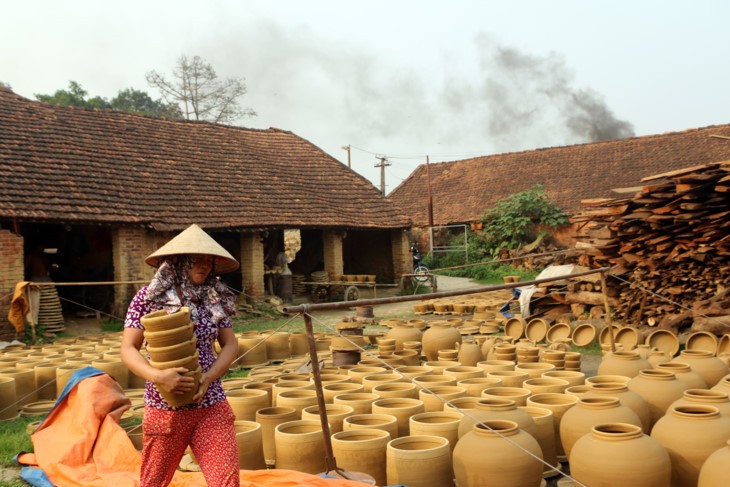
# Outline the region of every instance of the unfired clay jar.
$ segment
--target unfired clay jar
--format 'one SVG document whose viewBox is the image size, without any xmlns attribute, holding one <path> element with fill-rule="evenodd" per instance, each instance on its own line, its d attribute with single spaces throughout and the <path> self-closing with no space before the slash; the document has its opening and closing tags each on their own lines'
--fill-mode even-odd
<svg viewBox="0 0 730 487">
<path fill-rule="evenodd" d="M 325 445 L 320 421 L 309 421 L 297 420 L 277 425 L 275 429 L 276 461 L 276 468 L 301 471 L 306 473 L 317 474 L 325 471 Z"/>
<path fill-rule="evenodd" d="M 667 449 L 672 463 L 672 486 L 681 487 L 693 487 L 697 485 L 700 469 L 707 458 L 716 450 L 725 445 L 730 435 L 730 418 L 722 416 L 717 408 L 703 405 L 671 407 L 652 429 L 651 436 Z"/>
<path fill-rule="evenodd" d="M 418 399 L 402 398 L 389 398 L 376 400 L 372 405 L 372 410 L 373 414 L 388 414 L 396 417 L 398 422 L 398 437 L 409 436 L 409 418 L 415 414 L 425 412 L 424 403 Z"/>
<path fill-rule="evenodd" d="M 374 478 L 377 485 L 386 485 L 387 481 L 386 468 L 386 452 L 388 443 L 391 439 L 388 432 L 375 429 L 356 429 L 358 430 L 342 431 L 332 435 L 332 445 L 333 453 L 337 461 L 337 466 L 345 471 L 366 473 Z"/>
<path fill-rule="evenodd" d="M 603 356 L 602 360 L 598 367 L 598 375 L 620 375 L 631 378 L 637 376 L 641 370 L 651 369 L 651 366 L 647 360 L 642 358 L 637 352 L 630 351 L 609 353 Z"/>
<path fill-rule="evenodd" d="M 549 409 L 525 406 L 518 409 L 528 413 L 535 423 L 536 427 L 532 435 L 538 442 L 541 448 L 543 456 L 543 460 L 548 464 L 543 466 L 543 477 L 548 478 L 553 477 L 559 474 L 561 466 L 557 458 L 553 414 Z"/>
<path fill-rule="evenodd" d="M 691 368 L 688 363 L 669 361 L 668 362 L 664 362 L 654 365 L 655 369 L 674 373 L 677 378 L 687 384 L 688 388 L 697 389 L 704 389 L 708 387 L 706 382 L 700 374 L 693 370 Z"/>
<path fill-rule="evenodd" d="M 451 484 L 453 479 L 453 472 L 451 458 L 451 451 L 447 440 L 441 437 L 433 436 L 409 436 L 391 440 L 387 447 L 386 456 L 387 483 L 393 485 L 402 484 L 411 487 L 443 487 Z"/>
<path fill-rule="evenodd" d="M 418 395 L 418 399 L 424 403 L 424 412 L 431 412 L 442 411 L 445 403 L 454 399 L 466 396 L 466 389 L 458 386 L 433 386 L 426 389 L 421 389 Z"/>
<path fill-rule="evenodd" d="M 343 422 L 343 431 L 362 429 L 376 429 L 386 431 L 392 440 L 398 437 L 398 426 L 396 416 L 381 414 L 357 414 L 345 418 Z"/>
<path fill-rule="evenodd" d="M 730 416 L 730 399 L 726 393 L 718 390 L 696 389 L 688 389 L 683 392 L 683 396 L 672 403 L 667 409 L 677 406 L 684 405 L 691 405 L 702 404 L 717 407 L 722 415 L 726 416 Z"/>
<path fill-rule="evenodd" d="M 729 372 L 727 364 L 722 360 L 714 356 L 710 352 L 698 350 L 683 350 L 678 357 L 672 360 L 674 362 L 683 362 L 689 364 L 692 369 L 700 374 L 710 388 L 719 382 Z"/>
<path fill-rule="evenodd" d="M 18 414 L 18 410 L 22 407 L 20 404 L 16 404 L 16 392 L 15 379 L 12 377 L 0 377 L 0 420 L 6 420 L 15 418 Z M 55 385 L 52 390 L 55 394 Z"/>
<path fill-rule="evenodd" d="M 146 331 L 157 332 L 181 327 L 189 323 L 189 317 L 190 311 L 188 307 L 181 307 L 177 312 L 169 314 L 164 310 L 159 310 L 148 314 L 140 318 L 141 323 Z"/>
<path fill-rule="evenodd" d="M 476 366 L 477 363 L 485 360 L 485 356 L 483 354 L 479 345 L 473 341 L 465 341 L 460 344 L 457 344 L 458 354 L 456 360 L 464 366 Z"/>
<path fill-rule="evenodd" d="M 642 397 L 649 408 L 650 416 L 650 427 L 652 427 L 665 413 L 671 403 L 682 397 L 683 392 L 689 388 L 685 382 L 678 380 L 673 373 L 660 370 L 652 369 L 641 371 L 638 376 L 631 379 L 628 384 L 628 388 Z"/>
<path fill-rule="evenodd" d="M 622 423 L 604 423 L 594 427 L 590 433 L 583 436 L 575 443 L 570 458 L 570 475 L 583 484 L 589 486 L 596 486 L 600 485 L 628 487 L 670 487 L 671 471 L 670 457 L 665 448 L 652 438 L 644 434 L 639 426 Z"/>
<path fill-rule="evenodd" d="M 583 436 L 590 433 L 594 426 L 604 423 L 626 423 L 635 425 L 641 428 L 642 424 L 636 413 L 629 408 L 620 404 L 618 398 L 608 397 L 581 398 L 576 405 L 565 413 L 562 419 L 560 427 L 560 436 L 566 456 L 570 459 L 571 451 L 575 443 Z"/>
<path fill-rule="evenodd" d="M 326 404 L 325 408 L 327 420 L 330 426 L 330 434 L 334 434 L 343 430 L 343 422 L 345 418 L 353 415 L 354 411 L 352 407 L 344 405 Z M 307 407 L 302 410 L 301 417 L 302 420 L 307 420 L 318 421 L 320 417 L 319 410 L 320 412 L 319 405 L 315 404 Z"/>
<path fill-rule="evenodd" d="M 590 385 L 590 390 L 585 397 L 614 397 L 618 398 L 622 405 L 626 406 L 633 410 L 641 420 L 643 431 L 648 434 L 650 431 L 651 417 L 648 405 L 639 395 L 634 392 L 629 390 L 627 384 L 613 383 L 599 383 Z"/>
<path fill-rule="evenodd" d="M 698 487 L 725 487 L 728 483 L 728 479 L 730 479 L 730 440 L 728 440 L 727 445 L 717 450 L 708 457 L 701 468 L 698 483 Z"/>
<path fill-rule="evenodd" d="M 297 412 L 294 408 L 286 407 L 271 407 L 260 409 L 256 412 L 256 422 L 260 424 L 262 428 L 262 441 L 264 456 L 265 460 L 271 464 L 275 464 L 276 454 L 274 437 L 276 425 L 296 420 L 297 418 Z"/>
<path fill-rule="evenodd" d="M 238 448 L 239 469 L 252 470 L 265 469 L 266 465 L 264 457 L 262 425 L 254 421 L 237 421 L 234 422 L 236 434 L 236 441 Z"/>
<path fill-rule="evenodd" d="M 462 343 L 462 337 L 458 330 L 448 323 L 440 323 L 432 322 L 430 327 L 423 333 L 422 340 L 422 352 L 428 361 L 433 361 L 437 360 L 438 352 L 441 349 L 449 349 L 454 348 L 456 343 Z"/>
<path fill-rule="evenodd" d="M 267 391 L 252 389 L 238 389 L 236 390 L 231 390 L 227 392 L 227 400 L 233 410 L 237 420 L 256 421 L 256 413 L 259 409 L 271 407 Z"/>
<path fill-rule="evenodd" d="M 387 332 L 386 337 L 388 339 L 394 339 L 396 350 L 403 350 L 403 342 L 410 341 L 422 341 L 424 334 L 419 329 L 414 327 L 411 325 L 403 323 L 404 324 L 398 324 L 394 326 Z"/>
<path fill-rule="evenodd" d="M 468 416 L 465 414 L 460 423 L 459 430 L 459 437 L 461 438 L 472 429 L 472 427 L 477 421 L 482 422 L 490 420 L 506 420 L 516 422 L 519 428 L 527 433 L 532 434 L 536 429 L 535 423 L 531 416 L 521 409 L 518 409 L 514 401 L 507 399 L 481 399 L 476 402 L 475 409 L 470 410 Z"/>
<path fill-rule="evenodd" d="M 534 437 L 520 430 L 515 422 L 503 420 L 489 420 L 483 424 L 475 424 L 469 432 L 462 436 L 454 451 L 453 463 L 455 476 L 459 487 L 479 487 L 491 485 L 503 487 L 538 487 L 542 481 L 543 465 L 541 461 L 542 451 Z"/>
<path fill-rule="evenodd" d="M 424 435 L 431 436 L 439 436 L 448 440 L 450 448 L 452 452 L 459 439 L 458 432 L 460 421 L 463 414 L 456 411 L 438 411 L 434 412 L 425 412 L 416 414 L 410 417 L 409 422 L 410 434 L 414 436 Z"/>
<path fill-rule="evenodd" d="M 578 402 L 578 398 L 572 395 L 549 393 L 544 393 L 531 396 L 527 398 L 527 405 L 533 407 L 539 407 L 551 410 L 553 413 L 555 433 L 557 454 L 559 458 L 565 455 L 560 436 L 560 426 L 564 414 Z"/>
</svg>

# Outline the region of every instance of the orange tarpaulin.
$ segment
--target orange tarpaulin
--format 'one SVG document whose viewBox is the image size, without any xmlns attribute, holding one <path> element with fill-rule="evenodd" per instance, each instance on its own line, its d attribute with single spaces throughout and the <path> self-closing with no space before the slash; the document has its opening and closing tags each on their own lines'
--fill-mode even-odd
<svg viewBox="0 0 730 487">
<path fill-rule="evenodd" d="M 122 413 L 132 405 L 116 381 L 105 373 L 82 379 L 56 406 L 31 436 L 34 452 L 19 455 L 18 460 L 21 464 L 41 468 L 53 485 L 60 487 L 72 486 L 85 487 L 138 487 L 141 456 L 118 423 Z M 240 470 L 241 487 L 292 487 L 296 486 L 333 487 L 364 487 L 362 483 L 344 480 L 327 478 L 289 470 Z M 174 487 L 206 486 L 202 473 L 177 471 L 170 485 Z"/>
</svg>

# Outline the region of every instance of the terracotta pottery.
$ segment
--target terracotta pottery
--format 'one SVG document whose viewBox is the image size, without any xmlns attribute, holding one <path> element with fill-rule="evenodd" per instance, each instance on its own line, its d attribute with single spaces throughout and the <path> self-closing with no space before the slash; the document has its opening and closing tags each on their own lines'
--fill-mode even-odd
<svg viewBox="0 0 730 487">
<path fill-rule="evenodd" d="M 715 386 L 714 386 L 710 389 L 720 391 L 730 395 L 730 375 L 728 375 L 722 378 Z"/>
<path fill-rule="evenodd" d="M 44 364 L 42 363 L 35 366 L 34 371 L 37 393 L 40 400 L 51 400 L 56 398 L 56 387 L 55 383 L 56 377 L 56 370 L 59 366 L 58 364 L 49 362 Z M 128 380 L 125 387 L 128 387 Z M 15 397 L 14 392 L 12 397 Z"/>
<path fill-rule="evenodd" d="M 457 342 L 462 343 L 462 336 L 457 329 L 447 323 L 443 323 L 431 322 L 431 326 L 423 333 L 422 340 L 422 351 L 428 361 L 433 361 L 437 360 L 438 350 L 453 348 Z"/>
<path fill-rule="evenodd" d="M 481 398 L 486 399 L 499 399 L 501 398 L 513 400 L 517 406 L 525 406 L 528 397 L 532 394 L 530 390 L 520 387 L 509 387 L 502 386 L 489 388 L 482 391 Z"/>
<path fill-rule="evenodd" d="M 669 455 L 665 448 L 654 439 L 642 433 L 641 427 L 623 423 L 604 423 L 595 426 L 590 433 L 583 436 L 573 446 L 570 458 L 570 475 L 584 485 L 591 486 L 604 485 L 628 487 L 666 487 L 671 485 L 671 465 Z"/>
<path fill-rule="evenodd" d="M 453 467 L 458 487 L 481 487 L 489 485 L 504 487 L 517 487 L 540 486 L 543 478 L 542 452 L 537 440 L 530 435 L 520 430 L 515 422 L 503 420 L 490 420 L 482 424 L 475 424 L 469 432 L 462 436 L 454 451 Z"/>
<path fill-rule="evenodd" d="M 323 385 L 322 389 L 326 405 L 327 404 L 332 404 L 336 395 L 347 393 L 363 392 L 364 390 L 362 384 L 351 382 L 349 383 L 346 382 L 342 383 L 335 383 Z"/>
<path fill-rule="evenodd" d="M 593 343 L 596 339 L 598 333 L 595 326 L 589 323 L 582 323 L 577 326 L 572 330 L 571 337 L 573 344 L 579 347 L 586 347 Z"/>
<path fill-rule="evenodd" d="M 574 395 L 580 399 L 581 398 L 586 396 L 590 390 L 590 385 L 585 385 L 572 386 L 565 388 L 564 394 Z"/>
<path fill-rule="evenodd" d="M 651 430 L 650 426 L 651 422 L 651 415 L 649 407 L 641 396 L 634 392 L 629 390 L 627 384 L 606 382 L 604 383 L 590 384 L 590 390 L 585 397 L 606 397 L 606 396 L 618 398 L 621 404 L 628 407 L 634 411 L 641 420 L 643 431 L 648 434 Z"/>
<path fill-rule="evenodd" d="M 710 352 L 713 356 L 717 354 L 718 346 L 718 337 L 713 333 L 705 331 L 698 331 L 690 334 L 686 339 L 685 350 L 697 350 Z"/>
<path fill-rule="evenodd" d="M 250 382 L 243 384 L 242 389 L 259 390 L 266 392 L 268 402 L 266 407 L 272 406 L 273 388 L 274 383 L 270 382 Z"/>
<path fill-rule="evenodd" d="M 445 403 L 454 399 L 467 396 L 465 388 L 456 386 L 432 386 L 425 389 L 421 389 L 418 393 L 418 399 L 424 403 L 424 412 L 431 412 L 442 411 Z"/>
<path fill-rule="evenodd" d="M 398 438 L 398 425 L 396 417 L 388 414 L 358 414 L 346 417 L 343 421 L 343 431 L 363 429 L 373 429 L 382 430 L 388 433 L 392 439 Z"/>
<path fill-rule="evenodd" d="M 312 382 L 300 380 L 290 380 L 286 381 L 280 381 L 272 385 L 272 399 L 271 406 L 278 406 L 278 396 L 283 392 L 293 390 L 314 390 L 314 385 Z"/>
<path fill-rule="evenodd" d="M 667 409 L 677 406 L 685 405 L 689 406 L 698 404 L 705 405 L 709 405 L 718 408 L 720 412 L 723 416 L 730 416 L 730 399 L 726 393 L 718 390 L 696 389 L 688 389 L 683 392 L 682 397 L 673 402 Z"/>
<path fill-rule="evenodd" d="M 297 420 L 277 425 L 275 429 L 276 463 L 277 469 L 295 470 L 306 473 L 315 474 L 324 472 L 326 468 L 325 459 L 325 445 L 320 421 L 311 421 Z"/>
<path fill-rule="evenodd" d="M 531 416 L 524 411 L 518 408 L 513 400 L 503 399 L 481 399 L 476 402 L 475 408 L 469 411 L 469 415 L 464 415 L 461 420 L 459 428 L 459 437 L 462 437 L 471 430 L 474 424 L 496 419 L 512 421 L 516 422 L 520 429 L 530 434 L 534 433 L 536 429 L 535 423 Z"/>
<path fill-rule="evenodd" d="M 710 388 L 719 382 L 729 372 L 727 364 L 722 360 L 714 356 L 710 352 L 698 350 L 683 350 L 678 357 L 674 358 L 671 362 L 681 362 L 689 364 L 692 369 L 700 374 Z"/>
<path fill-rule="evenodd" d="M 637 376 L 641 370 L 651 369 L 651 366 L 646 359 L 642 359 L 637 352 L 629 351 L 622 351 L 604 355 L 602 360 L 598 367 L 598 375 L 620 375 L 631 378 Z"/>
<path fill-rule="evenodd" d="M 527 399 L 527 406 L 534 407 L 539 407 L 551 410 L 553 413 L 557 455 L 560 460 L 565 455 L 564 450 L 560 436 L 560 428 L 563 416 L 568 410 L 577 404 L 578 398 L 572 395 L 549 393 L 543 393 L 530 396 Z"/>
<path fill-rule="evenodd" d="M 523 372 L 528 374 L 528 378 L 532 379 L 539 378 L 545 373 L 556 369 L 554 365 L 542 362 L 536 362 L 534 363 L 519 363 L 515 366 L 514 370 L 519 372 Z"/>
<path fill-rule="evenodd" d="M 391 439 L 388 432 L 375 429 L 358 429 L 347 431 L 343 431 L 333 434 L 331 442 L 334 456 L 337 460 L 338 467 L 350 472 L 361 472 L 370 475 L 375 481 L 377 485 L 385 485 L 387 481 L 386 466 L 386 452 L 388 443 Z"/>
<path fill-rule="evenodd" d="M 371 366 L 361 366 L 348 370 L 348 374 L 352 379 L 353 382 L 357 383 L 362 384 L 362 380 L 365 376 L 378 374 L 387 372 L 387 369 L 385 367 Z"/>
<path fill-rule="evenodd" d="M 722 487 L 726 486 L 730 477 L 730 440 L 728 440 L 727 445 L 717 450 L 710 455 L 704 463 L 701 468 L 698 480 L 698 487 Z"/>
<path fill-rule="evenodd" d="M 532 435 L 538 442 L 542 451 L 543 459 L 547 464 L 543 466 L 543 477 L 550 478 L 559 474 L 562 467 L 557 459 L 557 455 L 555 441 L 555 435 L 552 412 L 548 409 L 535 407 L 526 407 L 518 408 L 529 414 L 535 423 L 536 427 Z"/>
<path fill-rule="evenodd" d="M 170 346 L 189 340 L 193 335 L 193 322 L 189 322 L 179 327 L 155 332 L 151 331 L 144 331 L 144 336 L 149 346 L 154 347 L 165 347 Z"/>
<path fill-rule="evenodd" d="M 234 422 L 234 426 L 236 433 L 236 440 L 238 451 L 239 469 L 251 470 L 266 469 L 266 463 L 264 458 L 263 441 L 262 425 L 254 421 L 244 421 L 238 420 Z"/>
<path fill-rule="evenodd" d="M 713 452 L 725 445 L 730 435 L 730 418 L 721 415 L 718 409 L 711 406 L 697 405 L 695 406 L 678 406 L 670 408 L 667 412 L 656 424 L 652 430 L 651 435 L 654 439 L 667 449 L 672 463 L 672 486 L 685 487 L 696 486 L 702 465 Z"/>
<path fill-rule="evenodd" d="M 158 310 L 141 317 L 140 320 L 142 325 L 146 331 L 155 332 L 167 330 L 184 326 L 190 321 L 189 317 L 190 311 L 188 307 L 181 307 L 179 310 L 173 313 L 169 314 L 164 310 Z"/>
<path fill-rule="evenodd" d="M 388 398 L 397 397 L 417 399 L 419 391 L 414 383 L 406 382 L 392 382 L 394 383 L 380 384 L 372 388 L 372 392 L 378 395 L 382 398 Z"/>
<path fill-rule="evenodd" d="M 654 349 L 650 353 L 647 359 L 652 367 L 656 368 L 656 365 L 669 362 L 671 358 L 668 353 L 662 350 Z"/>
<path fill-rule="evenodd" d="M 307 337 L 306 333 L 300 332 L 292 332 L 289 337 L 289 341 L 290 355 L 293 357 L 300 357 L 305 355 L 309 353 L 309 349 L 308 344 Z"/>
<path fill-rule="evenodd" d="M 570 383 L 564 380 L 555 378 L 536 378 L 524 381 L 522 387 L 528 390 L 533 394 L 546 393 L 563 393 L 568 386 L 569 388 Z"/>
<path fill-rule="evenodd" d="M 12 378 L 15 382 L 15 396 L 17 403 L 17 409 L 21 409 L 24 405 L 38 401 L 38 392 L 36 388 L 35 376 L 35 372 L 33 368 L 27 369 L 5 368 L 0 370 L 0 378 Z"/>
<path fill-rule="evenodd" d="M 7 420 L 16 418 L 18 416 L 18 412 L 22 405 L 19 403 L 16 404 L 16 383 L 14 377 L 0 376 L 0 420 Z"/>
<path fill-rule="evenodd" d="M 542 318 L 533 318 L 526 324 L 525 331 L 525 336 L 531 340 L 536 343 L 544 340 L 547 334 L 550 325 L 550 321 Z"/>
<path fill-rule="evenodd" d="M 362 378 L 362 384 L 365 392 L 372 392 L 372 390 L 375 386 L 383 384 L 388 383 L 400 382 L 404 380 L 402 376 L 394 372 L 387 372 L 385 373 L 375 374 L 366 376 Z"/>
<path fill-rule="evenodd" d="M 413 377 L 413 381 L 419 389 L 430 389 L 434 387 L 441 386 L 452 386 L 456 384 L 456 378 L 452 376 L 448 376 L 439 374 L 439 375 L 432 374 L 430 375 Z"/>
<path fill-rule="evenodd" d="M 264 457 L 267 463 L 274 464 L 276 459 L 276 452 L 274 439 L 275 429 L 277 425 L 288 422 L 293 421 L 297 419 L 297 412 L 294 408 L 286 407 L 270 407 L 256 410 L 256 422 L 260 424 L 262 429 L 262 441 Z"/>
<path fill-rule="evenodd" d="M 403 350 L 403 343 L 407 341 L 422 341 L 424 333 L 421 330 L 409 324 L 404 323 L 402 324 L 398 324 L 392 327 L 386 334 L 387 339 L 394 339 L 396 350 Z"/>
<path fill-rule="evenodd" d="M 276 405 L 282 407 L 293 407 L 297 412 L 297 417 L 301 418 L 302 409 L 317 404 L 317 398 L 316 391 L 309 389 L 310 390 L 300 389 L 282 391 L 277 397 L 277 401 Z"/>
<path fill-rule="evenodd" d="M 516 364 L 514 361 L 492 360 L 488 360 L 477 363 L 477 366 L 481 368 L 484 372 L 486 376 L 489 372 L 496 371 L 511 371 L 515 370 Z"/>
<path fill-rule="evenodd" d="M 479 377 L 477 378 L 464 379 L 457 382 L 457 387 L 465 388 L 466 396 L 477 397 L 481 398 L 481 394 L 483 390 L 492 387 L 498 387 L 503 385 L 501 379 L 495 378 Z"/>
<path fill-rule="evenodd" d="M 433 436 L 409 436 L 391 440 L 388 444 L 386 454 L 387 484 L 392 485 L 402 484 L 411 487 L 443 487 L 449 485 L 453 482 L 453 471 L 451 459 L 451 451 L 447 440 L 441 437 Z"/>
<path fill-rule="evenodd" d="M 164 391 L 160 391 L 161 395 L 170 406 L 179 407 L 187 405 L 191 403 L 193 397 L 197 392 L 198 387 L 202 373 L 202 369 L 199 365 L 197 369 L 191 370 L 181 375 L 188 377 L 192 377 L 195 385 L 190 391 L 180 395 L 168 393 Z"/>
<path fill-rule="evenodd" d="M 618 383 L 619 384 L 627 385 L 631 378 L 621 375 L 597 375 L 586 378 L 584 382 L 588 385 L 603 384 L 611 383 L 610 384 Z"/>
<path fill-rule="evenodd" d="M 372 405 L 372 410 L 373 414 L 388 414 L 396 417 L 398 424 L 398 437 L 409 436 L 409 419 L 412 415 L 425 412 L 425 407 L 423 402 L 417 399 L 403 398 L 388 398 L 376 400 Z"/>
<path fill-rule="evenodd" d="M 103 371 L 116 380 L 123 389 L 127 389 L 129 384 L 129 370 L 125 364 L 119 359 L 114 360 L 110 359 L 99 359 L 91 362 L 91 366 Z"/>
<path fill-rule="evenodd" d="M 552 378 L 564 380 L 568 382 L 569 386 L 579 386 L 585 384 L 585 375 L 583 372 L 575 371 L 564 371 L 548 370 L 550 371 L 543 372 L 540 377 L 543 378 Z"/>
<path fill-rule="evenodd" d="M 354 411 L 352 407 L 345 405 L 326 404 L 325 408 L 327 420 L 330 426 L 330 433 L 333 434 L 343 430 L 343 423 L 344 419 L 354 414 Z M 302 409 L 301 418 L 303 420 L 307 420 L 318 421 L 320 417 L 320 411 L 319 406 L 316 404 Z"/>
<path fill-rule="evenodd" d="M 521 387 L 523 382 L 529 378 L 529 375 L 525 372 L 514 370 L 512 371 L 492 371 L 487 373 L 485 377 L 499 379 L 502 381 L 502 385 L 506 387 Z"/>
<path fill-rule="evenodd" d="M 630 351 L 636 348 L 636 346 L 644 343 L 644 337 L 640 330 L 634 327 L 628 326 L 624 326 L 619 329 L 615 336 L 615 343 L 620 343 L 625 351 Z"/>
<path fill-rule="evenodd" d="M 423 365 L 417 366 L 407 366 L 399 367 L 397 370 L 398 373 L 408 378 L 412 379 L 419 376 L 429 375 L 433 374 L 433 368 Z"/>
<path fill-rule="evenodd" d="M 269 334 L 266 338 L 266 354 L 269 361 L 282 361 L 287 359 L 291 356 L 289 340 L 290 334 L 287 332 L 276 332 Z"/>
<path fill-rule="evenodd" d="M 679 350 L 680 346 L 679 340 L 676 334 L 668 330 L 660 329 L 656 329 L 647 336 L 646 341 L 652 349 L 656 348 L 657 349 L 666 352 L 670 358 L 675 356 Z"/>
<path fill-rule="evenodd" d="M 569 324 L 563 323 L 554 323 L 548 330 L 546 334 L 546 341 L 550 344 L 558 340 L 563 339 L 570 338 L 572 330 Z"/>
<path fill-rule="evenodd" d="M 159 362 L 154 360 L 150 360 L 149 362 L 151 366 L 161 370 L 168 368 L 183 367 L 190 371 L 195 369 L 199 367 L 199 352 L 196 350 L 194 354 L 190 356 L 176 360 L 167 362 Z"/>
<path fill-rule="evenodd" d="M 476 408 L 476 404 L 481 400 L 480 398 L 472 397 L 465 396 L 452 399 L 444 403 L 443 410 L 446 411 L 456 411 L 464 414 L 468 411 Z"/>
<path fill-rule="evenodd" d="M 410 434 L 414 436 L 418 436 L 422 435 L 443 437 L 449 441 L 449 446 L 452 452 L 459 439 L 458 432 L 461 419 L 463 415 L 456 411 L 436 411 L 432 412 L 425 412 L 416 414 L 410 417 L 409 424 Z"/>
<path fill-rule="evenodd" d="M 238 343 L 238 357 L 232 366 L 235 367 L 249 368 L 260 365 L 265 365 L 269 363 L 265 342 L 266 338 L 261 335 L 239 335 L 237 339 Z"/>
<path fill-rule="evenodd" d="M 262 390 L 248 389 L 238 389 L 236 390 L 229 390 L 226 394 L 228 403 L 233 410 L 236 420 L 256 421 L 256 412 L 261 409 L 271 407 L 267 391 Z"/>
<path fill-rule="evenodd" d="M 420 363 L 420 352 L 415 350 L 410 349 L 403 349 L 393 353 L 394 356 L 399 357 L 402 363 L 407 366 L 418 366 Z"/>
<path fill-rule="evenodd" d="M 526 322 L 523 318 L 519 317 L 514 317 L 507 320 L 504 325 L 504 331 L 505 335 L 510 336 L 517 340 L 524 336 L 526 326 Z"/>
<path fill-rule="evenodd" d="M 481 378 L 485 377 L 484 371 L 480 367 L 472 366 L 461 365 L 459 366 L 448 367 L 443 370 L 443 376 L 449 376 L 454 377 L 457 381 L 465 379 L 474 378 Z"/>
<path fill-rule="evenodd" d="M 620 326 L 616 325 L 612 325 L 608 326 L 605 326 L 599 331 L 598 336 L 599 343 L 602 345 L 606 344 L 606 345 L 610 344 L 610 334 L 608 333 L 613 333 L 614 341 L 614 345 L 615 343 L 617 350 L 620 345 L 616 341 L 616 335 L 621 328 Z"/>
<path fill-rule="evenodd" d="M 479 345 L 475 342 L 471 341 L 466 341 L 458 345 L 457 344 L 458 354 L 456 360 L 464 366 L 469 366 L 473 367 L 477 365 L 477 363 L 486 360 Z"/>
<path fill-rule="evenodd" d="M 673 373 L 661 370 L 651 369 L 641 371 L 638 376 L 631 379 L 628 384 L 628 389 L 642 397 L 649 409 L 650 417 L 650 428 L 664 415 L 668 407 L 676 400 L 681 398 L 684 391 L 689 388 L 686 383 L 678 379 Z"/>
<path fill-rule="evenodd" d="M 333 400 L 333 404 L 342 404 L 352 406 L 355 415 L 362 414 L 368 414 L 372 412 L 372 403 L 380 398 L 377 394 L 361 392 L 362 393 L 348 393 L 336 395 Z"/>
<path fill-rule="evenodd" d="M 617 398 L 609 397 L 588 397 L 579 399 L 575 407 L 569 409 L 563 416 L 560 427 L 560 437 L 566 456 L 570 459 L 571 451 L 575 443 L 583 436 L 590 433 L 594 426 L 604 423 L 627 423 L 643 428 L 641 421 L 634 411 L 627 407 L 622 405 Z"/>
</svg>

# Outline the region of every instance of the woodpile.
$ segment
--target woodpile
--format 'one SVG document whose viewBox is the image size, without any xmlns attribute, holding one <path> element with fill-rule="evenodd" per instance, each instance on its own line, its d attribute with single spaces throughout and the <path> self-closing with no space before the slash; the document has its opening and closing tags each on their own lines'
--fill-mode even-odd
<svg viewBox="0 0 730 487">
<path fill-rule="evenodd" d="M 615 298 L 615 317 L 632 326 L 646 325 L 680 332 L 705 330 L 720 334 L 730 332 L 730 296 L 728 283 L 730 275 L 730 160 L 661 174 L 642 179 L 642 186 L 615 190 L 632 196 L 582 201 L 589 208 L 572 220 L 583 227 L 576 247 L 589 250 L 580 263 L 596 267 L 611 267 L 608 284 Z"/>
</svg>

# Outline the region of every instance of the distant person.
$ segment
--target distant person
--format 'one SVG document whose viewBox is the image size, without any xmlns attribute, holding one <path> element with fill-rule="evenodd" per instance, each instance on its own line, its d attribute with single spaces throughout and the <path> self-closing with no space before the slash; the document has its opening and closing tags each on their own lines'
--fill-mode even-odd
<svg viewBox="0 0 730 487">
<path fill-rule="evenodd" d="M 134 374 L 146 379 L 144 399 L 143 444 L 140 486 L 145 487 L 164 487 L 169 484 L 189 444 L 208 485 L 219 487 L 238 487 L 240 483 L 238 454 L 234 424 L 235 416 L 227 400 L 220 378 L 228 371 L 238 352 L 238 346 L 230 318 L 235 312 L 234 295 L 216 278 L 217 274 L 235 271 L 240 265 L 229 253 L 198 226 L 192 225 L 147 258 L 146 263 L 158 268 L 150 284 L 141 288 L 132 299 L 125 321 L 121 353 L 122 360 Z M 151 366 L 147 358 L 138 352 L 144 341 L 144 329 L 140 318 L 151 312 L 164 309 L 170 314 L 184 306 L 190 308 L 190 318 L 193 323 L 202 374 L 199 387 L 192 404 L 179 407 L 171 407 L 159 392 L 183 394 L 192 390 L 195 379 L 181 375 L 188 371 L 181 367 L 160 370 Z M 221 348 L 216 358 L 212 351 L 216 340 Z"/>
</svg>

